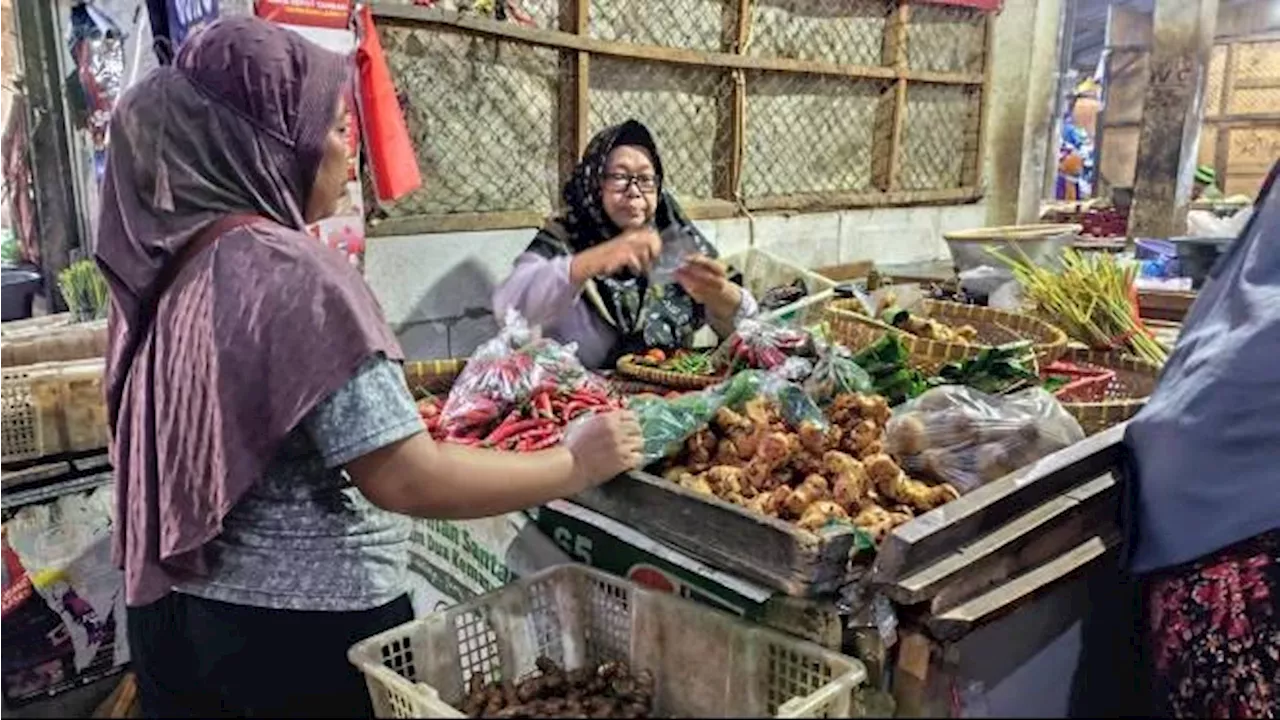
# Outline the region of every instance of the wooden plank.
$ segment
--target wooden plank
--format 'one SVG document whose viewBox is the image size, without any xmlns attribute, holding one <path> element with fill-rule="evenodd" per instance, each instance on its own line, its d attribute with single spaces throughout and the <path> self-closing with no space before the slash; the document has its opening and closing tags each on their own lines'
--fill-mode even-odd
<svg viewBox="0 0 1280 720">
<path fill-rule="evenodd" d="M 904 0 L 900 0 L 887 17 L 882 44 L 883 61 L 893 68 L 895 80 L 885 91 L 877 108 L 875 127 L 878 132 L 884 132 L 884 142 L 878 142 L 873 149 L 872 166 L 872 184 L 883 192 L 893 191 L 899 187 L 902 136 L 906 113 L 908 60 L 907 56 L 908 26 L 910 15 L 910 5 Z"/>
<path fill-rule="evenodd" d="M 1119 495 L 1115 479 L 1108 474 L 1052 499 L 931 564 L 884 588 L 886 595 L 898 603 L 910 605 L 929 601 L 932 614 L 939 614 L 1061 554 L 1065 549 L 1074 547 L 1098 532 L 1099 528 L 1114 527 Z"/>
<path fill-rule="evenodd" d="M 744 203 L 748 209 L 754 211 L 773 211 L 804 212 L 904 205 L 957 204 L 978 201 L 982 196 L 981 187 L 951 188 L 953 189 L 894 191 L 890 192 L 868 191 L 817 193 L 757 197 L 748 200 Z"/>
<path fill-rule="evenodd" d="M 727 137 L 729 153 L 727 173 L 722 182 L 717 178 L 717 196 L 737 200 L 740 196 L 745 157 L 747 97 L 747 83 L 745 70 L 734 70 L 732 79 L 733 83 L 727 117 L 727 128 L 720 128 L 720 134 Z M 750 36 L 751 10 L 753 0 L 737 0 L 733 23 L 732 53 L 739 56 L 745 55 Z M 722 143 L 716 143 L 716 147 L 720 147 Z"/>
<path fill-rule="evenodd" d="M 1182 322 L 1197 296 L 1196 292 L 1183 292 L 1148 290 L 1139 290 L 1139 297 L 1140 317 L 1171 322 Z"/>
<path fill-rule="evenodd" d="M 993 49 L 995 33 L 995 14 L 989 14 L 986 19 L 984 30 L 984 43 L 985 47 L 983 72 L 984 80 L 980 90 L 976 132 L 977 138 L 976 150 L 972 155 L 973 165 L 964 181 L 968 185 L 975 187 L 983 187 L 983 176 L 985 161 L 987 120 L 990 110 L 991 81 L 993 72 Z"/>
<path fill-rule="evenodd" d="M 872 572 L 872 581 L 881 585 L 895 584 L 911 572 L 996 529 L 1020 515 L 1052 498 L 1110 472 L 1119 462 L 1125 426 L 1121 424 L 1108 429 L 1038 461 L 1012 474 L 982 486 L 954 501 L 921 516 L 895 529 L 881 544 Z"/>
<path fill-rule="evenodd" d="M 926 619 L 926 626 L 933 637 L 945 642 L 957 640 L 979 627 L 1006 615 L 1028 602 L 1050 591 L 1060 583 L 1080 574 L 1119 544 L 1119 532 L 1094 536 L 1051 561 L 1015 579 L 940 615 L 935 615 Z"/>
<path fill-rule="evenodd" d="M 606 484 L 576 496 L 570 500 L 627 525 L 662 542 L 666 542 L 711 565 L 799 598 L 836 591 L 846 580 L 848 560 L 853 546 L 853 531 L 837 528 L 820 534 L 801 531 L 785 521 L 755 514 L 717 498 L 703 496 L 639 470 L 622 475 Z"/>
<path fill-rule="evenodd" d="M 40 464 L 16 470 L 5 470 L 0 476 L 0 487 L 7 491 L 56 478 L 62 475 L 69 474 L 72 470 L 71 464 L 65 461 L 41 463 Z"/>
<path fill-rule="evenodd" d="M 714 68 L 805 73 L 838 77 L 894 79 L 898 76 L 892 68 L 843 64 L 820 61 L 773 57 L 738 55 L 732 53 L 697 51 L 680 48 L 617 42 L 579 36 L 561 31 L 527 27 L 472 15 L 418 6 L 377 2 L 370 4 L 374 15 L 378 20 L 393 21 L 442 27 L 461 32 L 543 47 L 584 52 L 615 57 Z M 919 70 L 908 70 L 907 79 L 916 82 L 956 85 L 982 85 L 982 73 L 950 73 Z"/>
<path fill-rule="evenodd" d="M 525 228 L 540 228 L 544 223 L 547 215 L 534 211 L 504 211 L 487 213 L 465 213 L 413 216 L 397 218 L 374 219 L 369 221 L 367 233 L 369 237 L 379 237 L 433 233 Z"/>
<path fill-rule="evenodd" d="M 577 157 L 582 157 L 590 138 L 589 121 L 590 102 L 589 104 L 590 53 L 579 51 L 576 55 L 576 71 L 574 81 L 575 100 L 574 105 L 574 134 Z M 590 0 L 574 0 L 574 33 L 581 37 L 588 36 L 589 30 Z"/>
</svg>

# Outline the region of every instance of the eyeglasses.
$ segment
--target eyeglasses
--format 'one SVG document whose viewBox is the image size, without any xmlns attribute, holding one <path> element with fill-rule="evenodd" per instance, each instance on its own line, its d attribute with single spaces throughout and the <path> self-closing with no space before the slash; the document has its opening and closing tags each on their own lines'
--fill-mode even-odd
<svg viewBox="0 0 1280 720">
<path fill-rule="evenodd" d="M 629 190 L 633 182 L 642 193 L 650 193 L 656 189 L 658 180 L 655 176 L 650 174 L 638 175 L 617 172 L 604 174 L 604 186 L 612 191 L 623 192 Z"/>
</svg>

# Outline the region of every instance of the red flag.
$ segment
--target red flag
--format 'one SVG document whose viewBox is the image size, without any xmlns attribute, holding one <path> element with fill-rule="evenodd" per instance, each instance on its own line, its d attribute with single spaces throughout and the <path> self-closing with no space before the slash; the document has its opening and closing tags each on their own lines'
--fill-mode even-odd
<svg viewBox="0 0 1280 720">
<path fill-rule="evenodd" d="M 422 182 L 414 151 L 370 10 L 366 3 L 359 11 L 360 39 L 356 54 L 359 82 L 361 121 L 377 198 L 381 201 L 393 201 L 419 188 Z"/>
</svg>

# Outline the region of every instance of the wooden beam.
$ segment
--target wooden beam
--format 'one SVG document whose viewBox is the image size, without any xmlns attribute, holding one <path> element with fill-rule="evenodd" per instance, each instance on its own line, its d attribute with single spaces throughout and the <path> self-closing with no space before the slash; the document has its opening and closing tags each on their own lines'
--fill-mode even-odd
<svg viewBox="0 0 1280 720">
<path fill-rule="evenodd" d="M 680 48 L 607 41 L 560 31 L 526 27 L 467 14 L 409 5 L 375 2 L 370 5 L 374 16 L 380 20 L 441 27 L 460 32 L 543 47 L 638 60 L 690 65 L 696 67 L 803 73 L 850 78 L 897 79 L 898 75 L 893 68 L 853 65 L 776 57 L 741 56 L 730 53 L 697 51 Z M 955 85 L 982 85 L 982 73 L 950 73 L 919 70 L 908 70 L 906 79 L 916 82 Z"/>
<path fill-rule="evenodd" d="M 1230 111 L 1229 105 L 1235 83 L 1234 72 L 1236 49 L 1235 44 L 1227 44 L 1222 71 L 1221 88 L 1218 104 L 1218 111 L 1221 116 L 1227 116 Z M 1225 188 L 1228 165 L 1231 132 L 1229 127 L 1216 127 L 1215 138 L 1214 157 L 1213 161 L 1217 178 L 1217 188 Z M 1207 121 L 1202 123 L 1202 133 L 1204 126 L 1208 125 Z"/>
<path fill-rule="evenodd" d="M 768 196 L 749 199 L 744 203 L 750 211 L 809 212 L 816 211 L 907 205 L 956 204 L 978 201 L 983 195 L 979 187 L 967 187 L 935 190 L 906 190 L 883 192 L 877 190 Z"/>
<path fill-rule="evenodd" d="M 1222 114 L 1205 117 L 1202 122 L 1207 125 L 1213 125 L 1235 127 L 1250 127 L 1280 123 L 1280 112 L 1260 112 L 1256 113 L 1235 113 L 1227 115 Z M 1104 127 L 1112 129 L 1119 129 L 1140 127 L 1140 121 L 1135 120 L 1131 121 L 1113 121 L 1105 123 Z"/>
<path fill-rule="evenodd" d="M 893 69 L 894 81 L 882 95 L 876 112 L 875 127 L 880 131 L 872 133 L 880 140 L 873 149 L 872 166 L 872 183 L 881 191 L 888 192 L 900 188 L 901 148 L 902 136 L 906 112 L 908 62 L 907 58 L 908 24 L 910 17 L 910 5 L 904 0 L 898 0 L 896 7 L 891 10 L 885 25 L 883 41 L 883 61 Z"/>
<path fill-rule="evenodd" d="M 546 219 L 546 214 L 534 211 L 503 211 L 483 213 L 458 213 L 414 216 L 398 218 L 372 219 L 368 222 L 367 234 L 370 238 L 448 232 L 457 232 L 541 227 Z"/>
<path fill-rule="evenodd" d="M 577 155 L 581 157 L 590 139 L 590 105 L 589 98 L 590 54 L 580 50 L 576 55 L 576 70 L 574 78 L 574 136 Z M 575 11 L 574 24 L 574 33 L 580 37 L 586 37 L 589 33 L 590 0 L 574 0 Z"/>
<path fill-rule="evenodd" d="M 967 185 L 979 188 L 983 187 L 983 177 L 985 158 L 987 118 L 990 108 L 991 79 L 993 72 L 993 50 L 995 26 L 995 14 L 988 14 L 984 26 L 983 84 L 980 89 L 978 116 L 976 122 L 976 151 L 966 157 L 971 157 L 973 164 L 963 181 Z"/>
<path fill-rule="evenodd" d="M 740 196 L 745 162 L 747 95 L 747 84 L 746 71 L 735 69 L 732 73 L 732 91 L 727 115 L 729 124 L 725 134 L 730 151 L 725 186 L 717 188 L 717 196 L 736 200 Z M 745 56 L 750 30 L 752 0 L 736 0 L 736 12 L 734 17 L 732 51 L 736 55 Z"/>
</svg>

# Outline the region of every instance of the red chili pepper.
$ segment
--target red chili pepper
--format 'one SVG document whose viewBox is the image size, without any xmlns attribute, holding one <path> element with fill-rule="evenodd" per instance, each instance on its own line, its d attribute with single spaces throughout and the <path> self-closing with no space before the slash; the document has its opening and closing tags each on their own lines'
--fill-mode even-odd
<svg viewBox="0 0 1280 720">
<path fill-rule="evenodd" d="M 538 440 L 534 440 L 529 443 L 521 450 L 525 452 L 533 452 L 552 447 L 560 443 L 562 439 L 561 434 L 553 434 Z"/>
<path fill-rule="evenodd" d="M 520 433 L 539 426 L 545 422 L 540 419 L 532 419 L 528 420 L 523 420 L 509 424 L 505 424 L 496 429 L 484 439 L 486 442 L 495 445 L 500 443 L 504 440 Z"/>
</svg>

